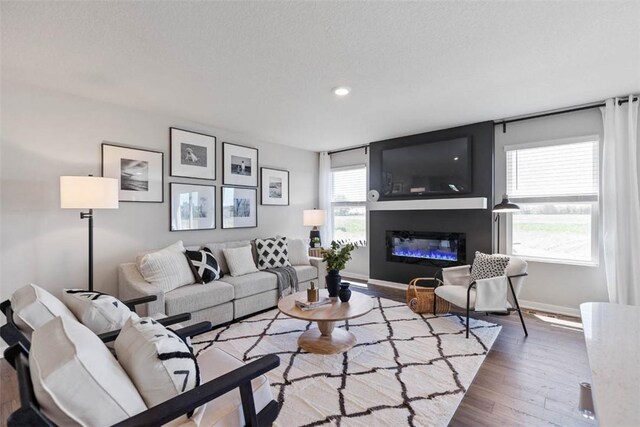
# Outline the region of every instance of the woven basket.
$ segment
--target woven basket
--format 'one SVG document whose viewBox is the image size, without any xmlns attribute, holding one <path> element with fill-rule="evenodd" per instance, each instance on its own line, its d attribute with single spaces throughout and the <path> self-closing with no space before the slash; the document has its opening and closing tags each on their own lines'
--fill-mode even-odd
<svg viewBox="0 0 640 427">
<path fill-rule="evenodd" d="M 448 313 L 451 305 L 445 300 L 435 295 L 434 291 L 435 287 L 417 287 L 416 284 L 421 281 L 425 281 L 430 280 L 441 284 L 440 280 L 433 278 L 415 278 L 409 284 L 406 295 L 407 304 L 412 311 L 416 313 L 433 313 L 433 299 L 436 298 L 436 313 Z"/>
</svg>

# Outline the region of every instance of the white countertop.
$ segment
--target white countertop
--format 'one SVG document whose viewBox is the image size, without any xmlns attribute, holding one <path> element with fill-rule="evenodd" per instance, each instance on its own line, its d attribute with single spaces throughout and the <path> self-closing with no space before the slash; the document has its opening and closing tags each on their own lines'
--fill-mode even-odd
<svg viewBox="0 0 640 427">
<path fill-rule="evenodd" d="M 592 375 L 592 392 L 597 420 L 602 427 L 617 426 L 640 426 L 640 307 L 607 303 L 583 303 L 580 307 L 589 362 Z"/>
</svg>

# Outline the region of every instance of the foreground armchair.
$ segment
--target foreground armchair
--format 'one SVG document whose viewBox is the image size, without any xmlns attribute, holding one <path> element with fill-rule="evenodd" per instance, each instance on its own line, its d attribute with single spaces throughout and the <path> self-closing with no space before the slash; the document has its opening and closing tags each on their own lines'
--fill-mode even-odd
<svg viewBox="0 0 640 427">
<path fill-rule="evenodd" d="M 481 254 L 476 251 L 476 258 L 473 266 L 468 265 L 445 268 L 441 271 L 442 277 L 434 291 L 437 296 L 456 306 L 466 309 L 466 338 L 469 338 L 469 319 L 470 311 L 487 312 L 506 312 L 517 311 L 521 321 L 525 336 L 529 336 L 526 327 L 517 298 L 527 275 L 527 263 L 521 258 Z M 435 297 L 433 311 L 436 315 Z M 487 301 L 491 300 L 492 304 L 487 305 Z"/>
</svg>

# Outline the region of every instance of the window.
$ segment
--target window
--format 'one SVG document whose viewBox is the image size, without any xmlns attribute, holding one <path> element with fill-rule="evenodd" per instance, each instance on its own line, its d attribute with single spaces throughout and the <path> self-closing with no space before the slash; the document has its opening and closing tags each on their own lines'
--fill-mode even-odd
<svg viewBox="0 0 640 427">
<path fill-rule="evenodd" d="M 507 193 L 512 201 L 520 206 L 520 211 L 511 215 L 507 242 L 510 254 L 536 259 L 595 265 L 598 260 L 598 206 L 599 184 L 598 136 L 593 136 L 556 141 L 505 147 L 507 162 Z"/>
<path fill-rule="evenodd" d="M 367 170 L 365 166 L 357 166 L 338 169 L 334 169 L 332 173 L 332 210 L 333 240 L 366 241 L 366 204 Z"/>
</svg>

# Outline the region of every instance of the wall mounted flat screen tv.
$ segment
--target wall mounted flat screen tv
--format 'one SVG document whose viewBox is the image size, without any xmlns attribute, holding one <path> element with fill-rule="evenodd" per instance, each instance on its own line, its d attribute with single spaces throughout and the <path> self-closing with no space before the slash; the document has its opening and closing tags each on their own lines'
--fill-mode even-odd
<svg viewBox="0 0 640 427">
<path fill-rule="evenodd" d="M 449 195 L 470 193 L 472 181 L 472 154 L 470 137 L 418 144 L 399 146 L 382 150 L 382 187 L 380 193 L 383 198 L 403 197 L 402 198 L 414 197 L 418 198 L 431 195 Z"/>
</svg>

